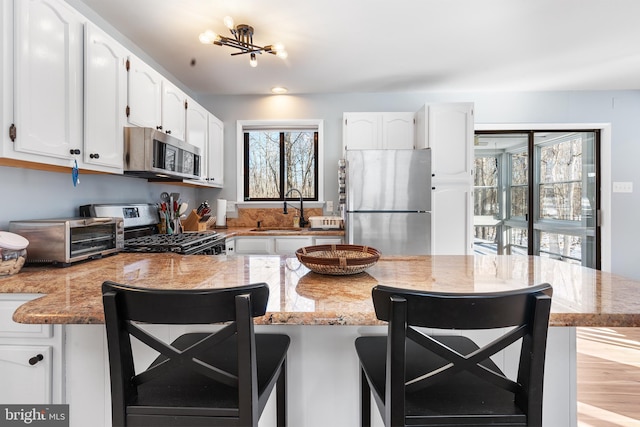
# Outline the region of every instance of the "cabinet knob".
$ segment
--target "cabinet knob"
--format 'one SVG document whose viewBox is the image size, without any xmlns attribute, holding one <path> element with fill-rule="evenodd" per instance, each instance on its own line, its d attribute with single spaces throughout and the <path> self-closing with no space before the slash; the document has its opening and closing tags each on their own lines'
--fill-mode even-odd
<svg viewBox="0 0 640 427">
<path fill-rule="evenodd" d="M 157 131 L 158 130 L 162 130 L 162 126 L 160 125 L 161 126 L 156 126 Z"/>
<path fill-rule="evenodd" d="M 80 149 L 70 149 L 70 154 L 75 155 L 79 155 L 81 153 Z"/>
<path fill-rule="evenodd" d="M 42 354 L 38 354 L 38 355 L 31 357 L 28 362 L 32 366 L 43 360 L 44 358 Z"/>
<path fill-rule="evenodd" d="M 171 130 L 166 130 L 167 135 L 168 134 L 171 134 Z"/>
<path fill-rule="evenodd" d="M 89 157 L 92 159 L 99 159 L 99 157 L 100 157 L 98 153 L 93 154 L 92 152 Z"/>
</svg>

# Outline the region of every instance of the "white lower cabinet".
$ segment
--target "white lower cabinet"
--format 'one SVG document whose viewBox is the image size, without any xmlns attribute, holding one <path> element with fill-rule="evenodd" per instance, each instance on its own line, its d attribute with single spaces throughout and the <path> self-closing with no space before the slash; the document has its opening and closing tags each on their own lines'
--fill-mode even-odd
<svg viewBox="0 0 640 427">
<path fill-rule="evenodd" d="M 432 244 L 431 255 L 473 255 L 473 192 L 472 187 L 465 185 L 459 185 L 435 184 L 432 191 L 432 212 L 431 216 Z"/>
<path fill-rule="evenodd" d="M 0 401 L 4 404 L 48 404 L 64 402 L 63 364 L 63 329 L 61 325 L 21 324 L 12 321 L 13 312 L 21 305 L 41 295 L 33 294 L 1 294 L 0 299 L 0 375 L 3 385 L 0 389 Z"/>
<path fill-rule="evenodd" d="M 3 386 L 0 390 L 0 401 L 4 404 L 52 404 L 52 346 L 18 345 L 0 345 L 0 368 Z"/>
<path fill-rule="evenodd" d="M 240 255 L 274 255 L 272 254 L 283 255 L 294 254 L 297 249 L 301 247 L 324 244 L 339 244 L 343 243 L 343 238 L 339 236 L 331 237 L 325 237 L 303 236 L 297 235 L 295 236 L 239 236 L 226 240 L 225 246 L 226 246 L 227 255 L 231 255 L 235 254 Z"/>
</svg>

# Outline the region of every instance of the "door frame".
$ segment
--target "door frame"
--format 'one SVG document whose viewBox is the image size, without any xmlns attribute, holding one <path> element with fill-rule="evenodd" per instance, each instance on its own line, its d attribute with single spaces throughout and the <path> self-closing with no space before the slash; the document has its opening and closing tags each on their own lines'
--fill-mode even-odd
<svg viewBox="0 0 640 427">
<path fill-rule="evenodd" d="M 611 242 L 611 187 L 612 183 L 611 178 L 611 123 L 475 123 L 474 130 L 483 131 L 516 131 L 525 129 L 534 131 L 541 130 L 600 130 L 600 161 L 601 186 L 600 193 L 601 197 L 600 204 L 601 208 L 600 217 L 601 249 L 601 271 L 611 272 L 611 255 L 612 251 Z"/>
</svg>

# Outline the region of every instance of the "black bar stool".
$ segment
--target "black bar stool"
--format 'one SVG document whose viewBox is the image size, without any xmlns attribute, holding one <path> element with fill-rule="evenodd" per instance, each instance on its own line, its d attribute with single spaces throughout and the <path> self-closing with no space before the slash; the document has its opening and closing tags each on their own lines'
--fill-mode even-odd
<svg viewBox="0 0 640 427">
<path fill-rule="evenodd" d="M 272 390 L 277 383 L 277 410 L 278 426 L 286 426 L 286 359 L 290 338 L 281 334 L 254 334 L 253 317 L 265 315 L 269 291 L 265 283 L 222 289 L 168 290 L 141 288 L 105 281 L 102 288 L 110 367 L 113 426 L 252 426 L 256 426 Z M 139 323 L 176 325 L 225 323 L 223 327 L 215 332 L 186 333 L 168 344 L 141 328 Z M 147 369 L 139 373 L 135 371 L 131 336 L 160 354 Z"/>
<path fill-rule="evenodd" d="M 537 286 L 507 292 L 461 294 L 411 290 L 380 286 L 373 287 L 372 294 L 377 318 L 388 323 L 388 336 L 363 336 L 357 338 L 355 344 L 361 367 L 361 426 L 370 426 L 371 396 L 372 394 L 386 426 L 541 426 L 545 353 L 552 292 L 552 288 L 548 283 Z M 428 334 L 416 327 L 452 330 L 478 330 L 504 328 L 499 331 L 501 336 L 482 347 L 460 333 L 453 335 Z M 520 349 L 517 378 L 509 379 L 489 357 L 515 343 Z"/>
</svg>

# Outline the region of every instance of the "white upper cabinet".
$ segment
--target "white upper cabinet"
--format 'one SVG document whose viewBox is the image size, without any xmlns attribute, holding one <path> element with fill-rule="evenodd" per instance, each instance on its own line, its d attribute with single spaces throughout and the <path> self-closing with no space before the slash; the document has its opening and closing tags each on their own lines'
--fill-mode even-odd
<svg viewBox="0 0 640 427">
<path fill-rule="evenodd" d="M 343 128 L 343 146 L 344 150 L 349 149 L 364 149 L 379 148 L 380 144 L 381 126 L 380 115 L 375 113 L 344 113 Z"/>
<path fill-rule="evenodd" d="M 208 137 L 207 133 L 209 112 L 194 100 L 190 98 L 187 98 L 186 119 L 186 142 L 201 149 L 201 154 L 204 155 L 206 146 L 208 142 Z"/>
<path fill-rule="evenodd" d="M 343 114 L 343 149 L 414 149 L 414 113 L 396 112 L 351 112 Z"/>
<path fill-rule="evenodd" d="M 472 177 L 474 160 L 473 155 L 473 140 L 474 128 L 473 103 L 448 103 L 444 104 L 428 104 L 416 113 L 416 148 L 432 148 L 432 172 L 434 181 L 445 181 L 472 182 Z"/>
<path fill-rule="evenodd" d="M 414 136 L 414 114 L 402 112 L 382 113 L 382 146 L 379 148 L 390 149 L 413 149 L 415 145 Z"/>
<path fill-rule="evenodd" d="M 161 128 L 164 132 L 173 136 L 183 141 L 185 140 L 186 125 L 186 94 L 165 78 L 162 82 L 162 119 Z"/>
<path fill-rule="evenodd" d="M 82 66 L 83 44 L 83 17 L 61 0 L 21 0 L 15 2 L 15 81 L 14 114 L 17 137 L 14 142 L 15 158 L 67 166 L 71 158 L 81 159 L 82 145 L 82 108 L 83 74 Z"/>
<path fill-rule="evenodd" d="M 138 58 L 133 55 L 129 55 L 128 62 L 128 105 L 127 110 L 128 124 L 136 126 L 162 129 L 161 105 L 162 101 L 162 87 L 163 77 L 155 70 Z"/>
<path fill-rule="evenodd" d="M 214 116 L 210 114 L 208 121 L 208 133 L 209 143 L 207 147 L 207 158 L 208 162 L 207 177 L 208 184 L 215 187 L 223 187 L 224 183 L 224 146 L 223 148 L 224 127 L 223 122 Z"/>
<path fill-rule="evenodd" d="M 13 150 L 13 143 L 9 137 L 9 132 L 13 123 L 13 12 L 12 7 L 14 3 L 10 0 L 0 0 L 0 125 L 1 129 L 0 138 L 0 157 L 6 157 L 5 152 Z"/>
<path fill-rule="evenodd" d="M 86 167 L 111 172 L 122 172 L 123 166 L 123 142 L 124 134 L 123 130 L 126 119 L 127 84 L 126 61 L 129 53 L 126 49 L 93 24 L 87 23 L 85 31 L 85 120 L 84 124 L 85 136 L 84 162 Z"/>
<path fill-rule="evenodd" d="M 199 148 L 201 157 L 200 170 L 200 175 L 202 179 L 206 179 L 208 166 L 207 157 L 208 133 L 208 120 L 209 112 L 191 98 L 187 97 L 186 120 L 186 142 Z"/>
</svg>

